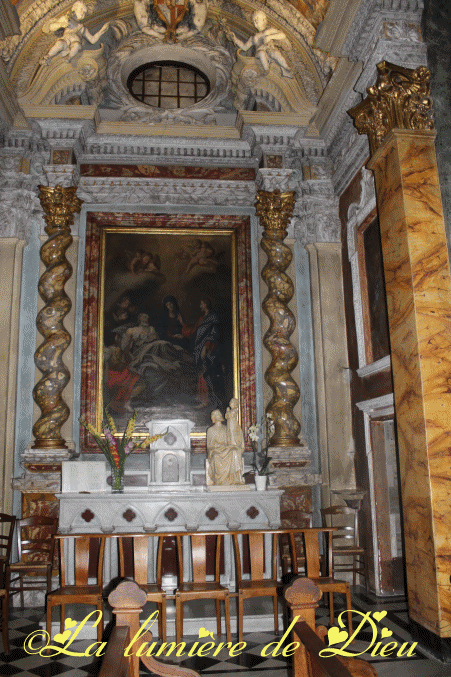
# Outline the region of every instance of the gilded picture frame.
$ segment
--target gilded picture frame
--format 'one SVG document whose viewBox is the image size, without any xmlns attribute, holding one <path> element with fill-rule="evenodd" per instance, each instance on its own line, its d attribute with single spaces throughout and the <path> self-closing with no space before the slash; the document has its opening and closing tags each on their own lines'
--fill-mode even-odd
<svg viewBox="0 0 451 677">
<path fill-rule="evenodd" d="M 246 424 L 254 406 L 253 365 L 243 363 L 243 343 L 249 347 L 250 303 L 239 295 L 239 278 L 250 280 L 250 264 L 247 253 L 242 251 L 249 230 L 243 220 L 229 217 L 180 217 L 175 221 L 172 215 L 156 215 L 145 223 L 142 215 L 135 215 L 135 227 L 129 228 L 130 214 L 122 224 L 119 214 L 105 219 L 100 224 L 98 213 L 91 221 L 90 235 L 86 250 L 82 374 L 82 417 L 99 429 L 104 408 L 107 404 L 120 433 L 133 412 L 137 411 L 136 434 L 146 433 L 145 422 L 154 419 L 187 418 L 196 423 L 191 437 L 194 450 L 204 450 L 206 429 L 213 409 L 224 411 L 231 397 L 239 398 L 242 424 Z M 93 452 L 95 448 L 83 431 L 82 450 Z M 252 382 L 243 388 L 243 365 Z"/>
</svg>

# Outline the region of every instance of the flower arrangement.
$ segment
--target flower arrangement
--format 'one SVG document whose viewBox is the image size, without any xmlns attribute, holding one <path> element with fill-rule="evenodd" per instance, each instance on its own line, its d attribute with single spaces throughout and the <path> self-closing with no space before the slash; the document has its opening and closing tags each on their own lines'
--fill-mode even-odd
<svg viewBox="0 0 451 677">
<path fill-rule="evenodd" d="M 248 437 L 251 442 L 253 449 L 253 458 L 252 465 L 257 475 L 265 475 L 274 474 L 268 469 L 271 459 L 268 455 L 268 450 L 269 442 L 275 431 L 275 425 L 270 413 L 266 413 L 262 418 L 261 424 L 254 424 L 248 427 Z M 260 445 L 260 451 L 257 450 Z"/>
<path fill-rule="evenodd" d="M 98 431 L 91 424 L 83 422 L 80 418 L 80 423 L 88 430 L 95 439 L 97 444 L 105 456 L 112 469 L 112 491 L 122 492 L 125 461 L 130 454 L 135 451 L 140 449 L 144 449 L 152 443 L 164 436 L 166 432 L 152 436 L 148 435 L 142 440 L 137 440 L 132 437 L 135 427 L 137 413 L 135 410 L 128 422 L 122 437 L 119 437 L 117 431 L 114 420 L 109 412 L 108 405 L 105 409 L 105 419 L 103 423 L 102 431 Z"/>
</svg>

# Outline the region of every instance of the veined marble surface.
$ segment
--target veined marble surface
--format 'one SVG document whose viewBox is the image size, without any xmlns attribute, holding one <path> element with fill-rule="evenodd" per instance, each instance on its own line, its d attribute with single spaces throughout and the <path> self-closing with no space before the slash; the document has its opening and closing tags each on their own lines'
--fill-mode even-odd
<svg viewBox="0 0 451 677">
<path fill-rule="evenodd" d="M 451 555 L 451 513 L 449 509 L 449 497 L 451 492 L 450 434 L 451 393 L 450 389 L 451 357 L 451 292 L 448 256 L 434 145 L 435 132 L 394 130 L 375 154 L 369 165 L 375 172 L 387 293 L 400 462 L 406 555 L 409 610 L 411 618 L 440 636 L 451 636 L 451 592 L 449 563 Z"/>
</svg>

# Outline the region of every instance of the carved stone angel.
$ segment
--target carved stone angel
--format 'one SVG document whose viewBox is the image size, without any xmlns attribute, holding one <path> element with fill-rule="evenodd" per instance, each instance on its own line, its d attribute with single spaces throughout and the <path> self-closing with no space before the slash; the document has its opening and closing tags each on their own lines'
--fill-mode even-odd
<svg viewBox="0 0 451 677">
<path fill-rule="evenodd" d="M 41 60 L 41 64 L 46 65 L 56 56 L 60 55 L 70 61 L 81 51 L 82 47 L 83 39 L 87 40 L 90 44 L 95 44 L 100 38 L 109 28 L 109 23 L 105 23 L 102 28 L 93 35 L 88 29 L 83 26 L 82 21 L 86 17 L 88 9 L 84 2 L 78 0 L 72 6 L 70 13 L 58 19 L 49 22 L 44 28 L 44 32 L 51 32 L 56 33 L 63 28 L 63 33 L 49 50 L 45 57 Z"/>
<path fill-rule="evenodd" d="M 253 24 L 257 31 L 254 35 L 249 38 L 246 43 L 240 40 L 230 29 L 226 27 L 226 35 L 232 42 L 244 52 L 248 51 L 251 47 L 255 47 L 255 57 L 260 63 L 265 74 L 269 72 L 270 62 L 272 61 L 279 65 L 283 76 L 290 78 L 294 77 L 284 57 L 273 43 L 278 40 L 287 40 L 286 35 L 282 32 L 275 28 L 267 26 L 268 22 L 266 14 L 262 11 L 258 10 L 253 13 L 252 18 Z"/>
</svg>

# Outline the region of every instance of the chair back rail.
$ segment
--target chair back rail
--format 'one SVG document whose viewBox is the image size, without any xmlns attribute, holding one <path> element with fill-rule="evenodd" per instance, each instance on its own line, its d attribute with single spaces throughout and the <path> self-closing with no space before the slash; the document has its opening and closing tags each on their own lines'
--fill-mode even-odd
<svg viewBox="0 0 451 677">
<path fill-rule="evenodd" d="M 91 549 L 91 541 L 98 540 L 98 549 L 96 565 L 96 571 L 97 585 L 103 586 L 103 565 L 106 535 L 84 534 L 69 534 L 71 535 L 58 534 L 54 539 L 60 543 L 60 580 L 62 588 L 67 585 L 66 576 L 67 572 L 66 563 L 66 550 L 65 543 L 69 548 L 69 544 L 73 541 L 74 565 L 73 573 L 75 586 L 85 586 L 89 584 L 89 576 Z"/>
<path fill-rule="evenodd" d="M 15 516 L 4 513 L 0 513 L 0 563 L 8 563 L 10 559 L 13 539 L 14 527 L 16 520 Z"/>
<path fill-rule="evenodd" d="M 336 530 L 334 537 L 335 544 L 339 544 L 344 541 L 344 545 L 359 546 L 358 517 L 358 510 L 347 506 L 332 506 L 327 508 L 323 508 L 321 511 L 323 526 L 335 526 Z"/>
<path fill-rule="evenodd" d="M 24 592 L 38 590 L 48 593 L 51 589 L 52 570 L 54 563 L 54 551 L 55 543 L 54 536 L 58 527 L 58 518 L 37 515 L 16 520 L 16 532 L 18 560 L 6 564 L 5 586 L 8 590 L 10 597 L 16 594 L 20 594 L 20 604 L 24 607 Z"/>
<path fill-rule="evenodd" d="M 242 580 L 242 558 L 243 548 L 240 544 L 240 539 L 248 538 L 250 565 L 250 578 L 252 581 L 263 580 L 265 572 L 265 536 L 271 535 L 271 578 L 277 578 L 277 570 L 278 538 L 281 533 L 289 533 L 289 530 L 251 530 L 249 531 L 231 532 L 233 539 L 235 558 L 235 569 L 237 581 Z"/>
<path fill-rule="evenodd" d="M 146 585 L 149 581 L 149 549 L 150 539 L 158 538 L 157 549 L 156 566 L 154 572 L 154 580 L 161 588 L 162 569 L 163 543 L 165 536 L 158 534 L 141 534 L 137 535 L 121 534 L 118 538 L 119 551 L 120 573 L 121 578 L 126 578 L 126 572 L 125 567 L 128 554 L 125 549 L 124 540 L 131 540 L 132 544 L 133 578 L 138 585 Z"/>
<path fill-rule="evenodd" d="M 29 562 L 36 561 L 53 562 L 54 539 L 52 537 L 57 529 L 57 519 L 43 516 L 33 516 L 16 520 L 16 531 L 17 537 L 18 559 L 21 562 Z"/>
</svg>

